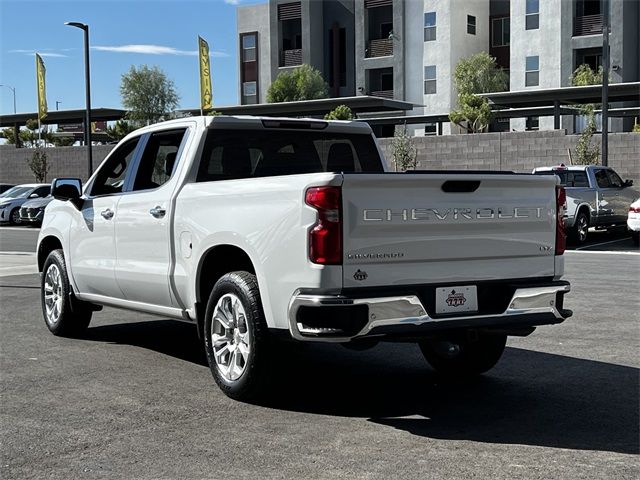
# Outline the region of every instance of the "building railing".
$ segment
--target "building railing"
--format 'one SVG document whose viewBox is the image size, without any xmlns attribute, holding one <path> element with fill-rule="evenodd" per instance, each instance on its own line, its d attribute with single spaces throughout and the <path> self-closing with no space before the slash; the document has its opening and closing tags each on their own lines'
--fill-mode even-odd
<svg viewBox="0 0 640 480">
<path fill-rule="evenodd" d="M 280 66 L 285 67 L 297 66 L 302 64 L 302 49 L 294 49 L 290 50 L 285 50 L 281 51 Z"/>
<path fill-rule="evenodd" d="M 371 40 L 368 47 L 366 51 L 366 58 L 373 58 L 378 57 L 389 56 L 393 55 L 393 39 L 389 38 L 382 39 Z"/>
<path fill-rule="evenodd" d="M 393 90 L 381 90 L 379 91 L 372 91 L 370 92 L 371 96 L 387 98 L 392 99 L 394 98 L 394 94 Z"/>
<path fill-rule="evenodd" d="M 573 36 L 583 36 L 590 35 L 601 34 L 603 30 L 603 17 L 600 13 L 595 15 L 588 15 L 574 18 L 574 31 Z"/>
</svg>

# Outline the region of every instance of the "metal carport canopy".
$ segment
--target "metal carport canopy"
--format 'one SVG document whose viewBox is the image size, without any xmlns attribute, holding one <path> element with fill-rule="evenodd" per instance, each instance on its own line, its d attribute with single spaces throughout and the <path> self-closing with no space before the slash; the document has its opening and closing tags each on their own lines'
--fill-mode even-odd
<svg viewBox="0 0 640 480">
<path fill-rule="evenodd" d="M 542 89 L 536 89 L 480 94 L 488 99 L 493 108 L 500 106 L 513 108 L 524 107 L 549 106 L 556 104 L 578 104 L 601 103 L 602 99 L 602 85 L 591 85 L 589 86 L 578 86 Z M 626 83 L 614 83 L 609 85 L 609 102 L 640 102 L 640 82 L 628 82 Z"/>
<path fill-rule="evenodd" d="M 43 124 L 57 124 L 84 123 L 85 109 L 76 109 L 74 110 L 61 110 L 49 111 L 46 117 L 40 122 Z M 92 122 L 99 121 L 110 121 L 122 119 L 127 112 L 127 110 L 107 108 L 95 108 L 91 110 L 91 118 Z M 20 125 L 25 125 L 28 120 L 37 120 L 38 115 L 37 111 L 32 113 L 24 113 L 0 115 L 0 127 L 12 127 L 17 124 Z"/>
<path fill-rule="evenodd" d="M 372 96 L 353 96 L 311 100 L 286 102 L 253 104 L 229 106 L 214 106 L 213 110 L 224 115 L 284 116 L 324 115 L 340 105 L 346 105 L 356 114 L 370 112 L 406 111 L 414 108 L 414 103 Z M 193 115 L 200 115 L 200 109 L 188 109 L 179 111 Z"/>
</svg>

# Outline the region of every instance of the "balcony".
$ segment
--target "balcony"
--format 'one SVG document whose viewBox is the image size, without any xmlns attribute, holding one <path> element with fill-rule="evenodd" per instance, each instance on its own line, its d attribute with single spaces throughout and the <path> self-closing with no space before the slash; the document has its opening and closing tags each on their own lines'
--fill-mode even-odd
<svg viewBox="0 0 640 480">
<path fill-rule="evenodd" d="M 292 49 L 290 50 L 285 50 L 281 51 L 280 58 L 280 67 L 290 67 L 297 66 L 302 64 L 302 49 Z"/>
<path fill-rule="evenodd" d="M 368 47 L 366 51 L 366 57 L 371 58 L 389 56 L 393 56 L 393 39 L 389 38 L 379 39 L 371 40 Z"/>
<path fill-rule="evenodd" d="M 602 14 L 597 14 L 593 15 L 587 15 L 579 17 L 574 17 L 574 29 L 573 36 L 584 36 L 591 35 L 602 34 L 603 28 L 603 18 Z"/>
<path fill-rule="evenodd" d="M 385 98 L 392 99 L 394 98 L 394 94 L 393 90 L 379 90 L 377 91 L 371 91 L 370 94 L 372 96 Z"/>
</svg>

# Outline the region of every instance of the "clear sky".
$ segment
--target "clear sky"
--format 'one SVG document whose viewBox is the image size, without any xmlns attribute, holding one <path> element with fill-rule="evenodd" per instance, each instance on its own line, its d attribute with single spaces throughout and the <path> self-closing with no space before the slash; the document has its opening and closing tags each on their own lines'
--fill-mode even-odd
<svg viewBox="0 0 640 480">
<path fill-rule="evenodd" d="M 83 31 L 64 25 L 64 21 L 77 21 L 90 25 L 92 107 L 121 108 L 119 89 L 121 76 L 133 65 L 155 65 L 162 69 L 175 84 L 180 100 L 179 108 L 199 108 L 197 36 L 202 36 L 210 45 L 214 105 L 238 104 L 237 83 L 238 73 L 236 15 L 237 4 L 261 3 L 261 0 L 54 0 L 45 1 L 25 0 L 0 0 L 0 84 L 16 87 L 17 112 L 33 112 L 37 110 L 34 52 L 41 53 L 47 69 L 47 98 L 49 110 L 55 110 L 58 101 L 60 110 L 84 107 Z M 13 113 L 13 96 L 10 89 L 0 86 L 0 113 L 5 114 Z"/>
</svg>

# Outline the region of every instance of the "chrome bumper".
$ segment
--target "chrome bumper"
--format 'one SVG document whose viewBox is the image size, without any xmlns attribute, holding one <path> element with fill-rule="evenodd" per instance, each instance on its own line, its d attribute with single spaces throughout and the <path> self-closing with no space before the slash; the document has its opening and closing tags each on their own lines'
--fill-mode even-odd
<svg viewBox="0 0 640 480">
<path fill-rule="evenodd" d="M 506 310 L 500 314 L 435 317 L 429 316 L 420 299 L 414 295 L 372 298 L 350 298 L 342 296 L 329 296 L 301 294 L 294 296 L 289 306 L 289 320 L 290 332 L 294 339 L 305 341 L 347 342 L 356 338 L 377 334 L 373 330 L 383 327 L 416 327 L 430 325 L 434 326 L 439 325 L 454 329 L 456 324 L 469 325 L 468 328 L 479 327 L 495 324 L 516 324 L 520 323 L 547 324 L 560 323 L 571 315 L 570 311 L 559 308 L 556 301 L 558 294 L 567 294 L 570 290 L 570 284 L 555 285 L 516 289 Z M 355 306 L 365 304 L 368 308 L 368 320 L 364 327 L 355 335 L 339 336 L 332 329 L 310 328 L 298 322 L 298 312 L 301 307 L 322 307 Z"/>
</svg>

